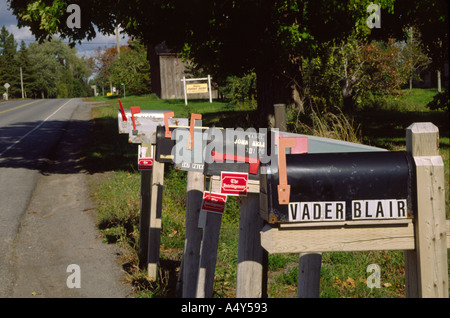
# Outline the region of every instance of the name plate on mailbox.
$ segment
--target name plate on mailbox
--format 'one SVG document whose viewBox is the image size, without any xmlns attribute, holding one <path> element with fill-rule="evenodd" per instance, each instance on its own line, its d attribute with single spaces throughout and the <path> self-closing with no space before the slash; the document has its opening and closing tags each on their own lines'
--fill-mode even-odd
<svg viewBox="0 0 450 318">
<path fill-rule="evenodd" d="M 285 201 L 280 200 L 278 195 L 280 180 L 278 165 L 273 164 L 267 167 L 267 174 L 262 174 L 260 182 L 261 217 L 270 223 L 346 221 L 351 220 L 380 220 L 412 218 L 414 214 L 414 195 L 415 181 L 413 159 L 405 152 L 361 152 L 355 153 L 285 154 L 287 183 L 290 188 L 290 193 Z"/>
</svg>

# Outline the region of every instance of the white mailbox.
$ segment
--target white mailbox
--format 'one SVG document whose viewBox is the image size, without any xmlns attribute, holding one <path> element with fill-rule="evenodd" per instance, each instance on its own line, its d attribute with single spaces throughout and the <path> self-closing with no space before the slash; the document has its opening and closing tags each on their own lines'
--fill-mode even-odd
<svg viewBox="0 0 450 318">
<path fill-rule="evenodd" d="M 156 130 L 157 126 L 188 126 L 188 118 L 173 118 L 173 112 L 169 110 L 140 110 L 140 106 L 133 106 L 128 110 L 124 110 L 119 99 L 120 107 L 118 111 L 118 129 L 119 133 L 124 134 L 129 133 L 129 142 L 141 144 L 145 143 L 156 144 Z"/>
</svg>

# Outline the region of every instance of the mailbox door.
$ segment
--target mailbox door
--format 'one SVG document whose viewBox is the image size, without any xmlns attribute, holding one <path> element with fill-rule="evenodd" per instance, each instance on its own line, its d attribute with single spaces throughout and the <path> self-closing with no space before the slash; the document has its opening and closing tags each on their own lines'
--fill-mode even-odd
<svg viewBox="0 0 450 318">
<path fill-rule="evenodd" d="M 290 196 L 288 204 L 279 204 L 277 190 L 279 182 L 278 167 L 274 164 L 267 168 L 267 174 L 261 176 L 261 197 L 262 209 L 261 216 L 270 223 L 347 220 L 411 218 L 413 214 L 415 183 L 413 160 L 406 152 L 363 152 L 359 153 L 343 153 L 286 155 L 286 163 L 287 179 L 290 186 Z M 314 211 L 317 217 L 321 211 L 320 217 L 315 218 Z"/>
<path fill-rule="evenodd" d="M 175 145 L 176 140 L 171 138 L 165 138 L 165 126 L 158 126 L 156 130 L 156 151 L 155 160 L 159 162 L 168 163 L 174 163 L 174 156 L 172 150 Z M 175 129 L 175 127 L 169 127 L 169 129 L 172 133 Z"/>
</svg>

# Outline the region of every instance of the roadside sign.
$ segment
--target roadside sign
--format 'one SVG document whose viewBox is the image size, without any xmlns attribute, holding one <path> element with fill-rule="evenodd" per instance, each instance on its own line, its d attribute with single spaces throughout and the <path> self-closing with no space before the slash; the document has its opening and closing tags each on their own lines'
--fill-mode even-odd
<svg viewBox="0 0 450 318">
<path fill-rule="evenodd" d="M 10 84 L 9 83 L 5 83 L 4 86 L 7 90 L 10 86 Z"/>
</svg>

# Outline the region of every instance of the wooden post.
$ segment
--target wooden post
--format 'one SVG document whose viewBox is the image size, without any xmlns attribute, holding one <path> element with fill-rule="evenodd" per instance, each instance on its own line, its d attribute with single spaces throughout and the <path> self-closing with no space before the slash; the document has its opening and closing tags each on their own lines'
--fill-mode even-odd
<svg viewBox="0 0 450 318">
<path fill-rule="evenodd" d="M 274 104 L 274 111 L 275 123 L 275 127 L 279 129 L 279 131 L 286 131 L 286 105 L 284 104 Z"/>
<path fill-rule="evenodd" d="M 318 298 L 320 290 L 320 277 L 321 263 L 322 253 L 300 253 L 299 257 L 298 280 L 297 294 L 298 298 Z"/>
<path fill-rule="evenodd" d="M 211 82 L 211 78 L 209 74 L 207 77 L 208 81 L 208 85 L 209 97 L 210 103 L 212 103 L 212 97 Z"/>
<path fill-rule="evenodd" d="M 236 298 L 260 298 L 266 296 L 265 266 L 267 259 L 265 252 L 261 245 L 260 232 L 264 225 L 264 221 L 259 214 L 259 193 L 248 193 L 247 197 L 243 197 L 241 201 L 239 231 L 237 268 L 236 293 Z"/>
<path fill-rule="evenodd" d="M 405 267 L 406 293 L 407 297 L 439 297 L 448 298 L 448 276 L 447 243 L 445 211 L 444 165 L 439 153 L 439 135 L 438 128 L 431 123 L 414 123 L 407 128 L 406 135 L 407 150 L 413 157 L 416 167 L 417 199 L 417 209 L 414 217 L 415 227 L 415 250 L 405 252 Z"/>
<path fill-rule="evenodd" d="M 188 101 L 187 103 L 187 98 L 186 83 L 186 77 L 184 76 L 182 80 L 183 82 L 184 92 L 185 104 L 187 107 Z"/>
<path fill-rule="evenodd" d="M 185 243 L 182 264 L 182 272 L 178 275 L 182 275 L 182 282 L 179 282 L 182 292 L 182 297 L 187 298 L 192 298 L 196 296 L 200 254 L 200 249 L 202 238 L 202 229 L 197 226 L 203 198 L 204 184 L 204 176 L 202 172 L 187 171 L 187 193 L 186 206 L 185 235 Z"/>
<path fill-rule="evenodd" d="M 148 244 L 149 242 L 148 237 L 150 222 L 150 212 L 151 190 L 151 181 L 152 171 L 141 171 L 141 207 L 140 214 L 139 231 L 140 235 L 139 242 L 139 254 L 140 266 L 145 266 L 148 259 Z"/>
<path fill-rule="evenodd" d="M 141 171 L 141 207 L 140 214 L 139 231 L 140 235 L 139 242 L 139 258 L 140 266 L 147 267 L 148 256 L 149 246 L 149 235 L 151 203 L 151 189 L 152 171 L 145 171 Z M 144 144 L 141 146 L 148 147 L 154 147 L 149 144 Z"/>
<path fill-rule="evenodd" d="M 217 252 L 219 240 L 222 215 L 217 213 L 207 212 L 206 215 L 206 223 L 203 232 L 203 237 L 201 247 L 198 280 L 196 298 L 211 298 L 213 293 L 215 268 L 216 268 Z"/>
<path fill-rule="evenodd" d="M 300 253 L 299 258 L 298 281 L 297 292 L 298 298 L 318 298 L 320 289 L 320 281 L 321 259 L 321 253 Z M 286 106 L 283 104 L 274 104 L 275 126 L 281 131 L 286 131 Z"/>
<path fill-rule="evenodd" d="M 161 225 L 161 219 L 162 199 L 164 175 L 164 163 L 154 160 L 153 164 L 152 175 L 151 204 L 148 241 L 148 276 L 150 280 L 157 280 L 160 247 Z"/>
</svg>

